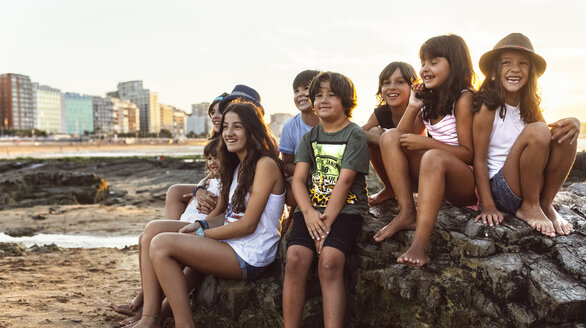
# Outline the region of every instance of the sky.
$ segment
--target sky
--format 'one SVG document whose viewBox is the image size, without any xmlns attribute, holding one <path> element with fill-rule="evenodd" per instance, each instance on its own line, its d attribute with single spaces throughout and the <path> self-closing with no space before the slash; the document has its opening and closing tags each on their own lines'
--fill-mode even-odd
<svg viewBox="0 0 586 328">
<path fill-rule="evenodd" d="M 224 91 L 229 92 L 237 84 L 247 84 L 259 92 L 267 114 L 282 112 L 297 113 L 292 98 L 292 82 L 297 73 L 308 68 L 339 72 L 349 77 L 357 88 L 358 105 L 354 112 L 354 121 L 364 123 L 374 109 L 379 72 L 391 61 L 405 61 L 420 71 L 418 52 L 422 43 L 434 36 L 451 33 L 461 35 L 467 43 L 478 74 L 478 60 L 483 53 L 490 50 L 496 42 L 511 32 L 521 32 L 530 38 L 537 53 L 545 58 L 548 66 L 540 80 L 545 118 L 550 122 L 571 115 L 586 123 L 586 25 L 586 1 L 544 0 L 445 1 L 340 0 L 334 1 L 231 1 L 223 0 L 205 1 L 99 0 L 0 0 L 0 73 L 17 73 L 30 76 L 33 81 L 69 92 L 105 96 L 106 92 L 115 90 L 119 81 L 143 80 L 145 88 L 158 92 L 159 101 L 190 112 L 191 104 L 210 101 Z"/>
</svg>

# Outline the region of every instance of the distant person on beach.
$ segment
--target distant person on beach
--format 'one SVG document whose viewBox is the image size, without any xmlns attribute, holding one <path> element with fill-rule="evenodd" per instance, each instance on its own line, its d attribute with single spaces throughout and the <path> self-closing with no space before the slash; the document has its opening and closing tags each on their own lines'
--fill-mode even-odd
<svg viewBox="0 0 586 328">
<path fill-rule="evenodd" d="M 389 129 L 397 127 L 408 105 L 411 92 L 411 85 L 418 80 L 417 74 L 412 66 L 403 62 L 391 62 L 382 71 L 379 76 L 378 89 L 376 95 L 378 103 L 376 107 L 366 123 L 362 128 L 364 129 L 370 152 L 370 160 L 383 185 L 383 189 L 376 194 L 369 197 L 369 204 L 372 205 L 378 204 L 395 197 L 393 190 L 385 170 L 380 151 L 379 142 L 382 134 Z"/>
<path fill-rule="evenodd" d="M 475 219 L 491 226 L 502 223 L 503 219 L 501 211 L 513 214 L 544 235 L 551 237 L 558 235 L 568 235 L 574 227 L 558 213 L 553 206 L 553 200 L 569 174 L 576 156 L 578 138 L 580 130 L 580 122 L 575 118 L 565 118 L 551 124 L 547 125 L 541 113 L 537 79 L 543 74 L 546 68 L 546 61 L 535 52 L 531 42 L 525 35 L 518 33 L 511 33 L 497 43 L 492 50 L 480 57 L 479 67 L 486 77 L 480 88 L 475 102 L 474 133 L 474 170 L 479 193 L 482 212 Z"/>
<path fill-rule="evenodd" d="M 183 267 L 188 266 L 200 276 L 209 274 L 228 279 L 256 279 L 275 259 L 280 233 L 286 186 L 282 161 L 278 159 L 270 133 L 264 121 L 259 107 L 247 102 L 235 102 L 226 107 L 222 117 L 220 146 L 218 152 L 221 164 L 220 173 L 222 189 L 216 208 L 209 214 L 204 225 L 197 221 L 191 224 L 174 220 L 162 220 L 152 221 L 147 225 L 142 239 L 141 260 L 141 272 L 144 294 L 142 318 L 134 327 L 160 327 L 159 317 L 162 298 L 166 296 L 172 310 L 176 327 L 195 327 L 188 292 L 188 283 L 183 274 Z"/>
<path fill-rule="evenodd" d="M 344 283 L 344 268 L 346 258 L 352 251 L 363 224 L 363 217 L 368 209 L 365 177 L 368 173 L 369 163 L 369 155 L 364 132 L 359 126 L 349 120 L 356 105 L 356 93 L 353 83 L 342 74 L 330 72 L 321 72 L 311 83 L 309 95 L 313 108 L 321 123 L 303 135 L 295 156 L 295 170 L 292 182 L 292 189 L 298 206 L 294 214 L 288 244 L 283 292 L 284 327 L 300 327 L 305 301 L 307 277 L 313 260 L 317 257 L 318 274 L 322 293 L 324 327 L 343 327 L 346 299 Z"/>
<path fill-rule="evenodd" d="M 209 173 L 205 183 L 207 191 L 217 197 L 220 193 L 220 181 L 219 177 L 220 163 L 217 154 L 217 149 L 220 142 L 220 138 L 213 138 L 204 148 L 204 156 L 206 159 L 207 171 Z M 109 307 L 118 313 L 130 316 L 130 317 L 120 322 L 121 325 L 127 325 L 138 321 L 142 312 L 143 294 L 142 287 L 140 291 L 135 297 L 129 305 L 119 305 L 111 303 Z M 198 222 L 205 227 L 209 227 L 206 222 L 207 214 L 200 213 L 197 209 L 197 199 L 193 197 L 179 220 L 181 222 L 191 223 Z M 187 280 L 189 289 L 193 288 L 194 279 L 192 279 L 193 273 L 189 268 L 184 268 L 185 274 Z M 170 309 L 167 302 L 163 302 L 161 309 L 161 317 L 165 317 L 171 314 Z M 138 245 L 140 258 L 142 244 L 142 234 L 140 235 Z"/>
<path fill-rule="evenodd" d="M 429 262 L 430 239 L 435 225 L 441 204 L 444 199 L 457 206 L 476 205 L 474 174 L 470 166 L 473 158 L 472 119 L 474 71 L 468 48 L 464 40 L 458 35 L 442 35 L 428 39 L 420 48 L 419 55 L 422 64 L 420 76 L 423 83 L 415 85 L 406 110 L 397 129 L 391 129 L 381 136 L 380 147 L 385 169 L 397 198 L 400 210 L 398 216 L 374 235 L 374 241 L 381 242 L 401 230 L 416 229 L 410 248 L 397 259 L 398 263 L 416 267 L 422 266 Z M 417 186 L 418 196 L 417 208 L 414 201 L 412 186 Z M 426 129 L 431 138 L 421 134 Z"/>
</svg>

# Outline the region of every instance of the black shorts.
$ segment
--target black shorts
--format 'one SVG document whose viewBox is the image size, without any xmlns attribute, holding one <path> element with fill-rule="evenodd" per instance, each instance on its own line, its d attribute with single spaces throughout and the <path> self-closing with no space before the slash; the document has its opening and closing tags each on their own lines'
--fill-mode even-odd
<svg viewBox="0 0 586 328">
<path fill-rule="evenodd" d="M 358 214 L 339 214 L 331 227 L 330 232 L 326 238 L 324 245 L 335 248 L 341 251 L 347 256 L 353 251 L 358 235 L 362 229 L 363 221 L 363 217 Z M 293 223 L 289 237 L 287 247 L 294 245 L 300 245 L 308 248 L 317 254 L 314 241 L 311 237 L 308 230 L 302 212 L 295 212 L 293 216 Z"/>
</svg>

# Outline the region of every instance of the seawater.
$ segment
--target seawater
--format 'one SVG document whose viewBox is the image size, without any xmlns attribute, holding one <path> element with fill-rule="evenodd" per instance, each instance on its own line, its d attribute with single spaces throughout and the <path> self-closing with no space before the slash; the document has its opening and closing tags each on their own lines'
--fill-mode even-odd
<svg viewBox="0 0 586 328">
<path fill-rule="evenodd" d="M 39 234 L 32 236 L 18 237 L 14 237 L 7 235 L 4 233 L 0 233 L 0 242 L 20 243 L 27 247 L 30 247 L 36 244 L 38 246 L 49 245 L 54 244 L 63 248 L 117 248 L 121 249 L 127 246 L 137 245 L 138 241 L 138 235 L 128 236 L 100 236 L 78 235 L 48 234 Z"/>
</svg>

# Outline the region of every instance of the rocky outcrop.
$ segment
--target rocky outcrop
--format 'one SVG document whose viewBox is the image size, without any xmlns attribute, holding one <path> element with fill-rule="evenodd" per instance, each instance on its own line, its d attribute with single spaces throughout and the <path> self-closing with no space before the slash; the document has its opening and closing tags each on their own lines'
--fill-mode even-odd
<svg viewBox="0 0 586 328">
<path fill-rule="evenodd" d="M 69 204 L 91 204 L 99 202 L 108 196 L 108 184 L 105 180 L 93 173 L 74 172 L 61 170 L 55 171 L 31 171 L 5 174 L 0 177 L 0 209 L 15 207 L 24 207 L 38 205 Z"/>
<path fill-rule="evenodd" d="M 396 259 L 407 249 L 413 236 L 413 231 L 402 232 L 381 243 L 373 242 L 372 235 L 398 213 L 398 207 L 391 202 L 372 207 L 361 234 L 354 255 L 348 258 L 346 268 L 347 309 L 346 320 L 349 327 L 573 327 L 586 322 L 586 198 L 586 183 L 575 183 L 558 194 L 556 205 L 558 211 L 574 224 L 575 230 L 570 236 L 544 237 L 514 216 L 506 216 L 503 224 L 492 227 L 473 222 L 474 211 L 447 205 L 442 207 L 432 239 L 431 262 L 423 268 L 410 268 L 396 263 Z M 281 243 L 279 256 L 271 271 L 256 282 L 239 282 L 207 277 L 193 295 L 195 321 L 203 326 L 230 327 L 282 327 L 282 310 L 281 303 L 285 245 L 285 238 Z M 313 273 L 308 282 L 303 327 L 322 327 L 321 298 L 317 274 Z"/>
</svg>

